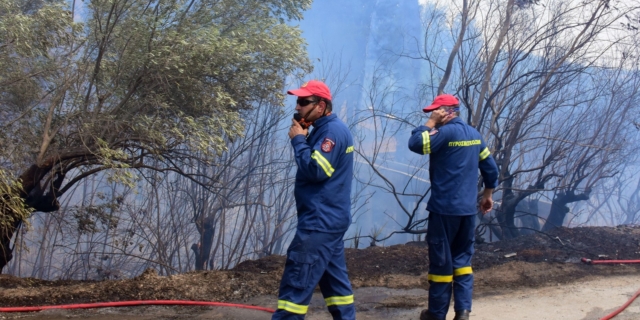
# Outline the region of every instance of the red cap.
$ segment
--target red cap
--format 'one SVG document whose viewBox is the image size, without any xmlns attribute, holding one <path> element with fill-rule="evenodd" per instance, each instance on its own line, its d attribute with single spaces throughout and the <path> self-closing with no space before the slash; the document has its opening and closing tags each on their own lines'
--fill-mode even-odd
<svg viewBox="0 0 640 320">
<path fill-rule="evenodd" d="M 455 106 L 459 105 L 459 101 L 455 96 L 448 94 L 441 94 L 436 97 L 432 103 L 432 104 L 428 106 L 423 108 L 424 113 L 425 112 L 430 112 L 442 106 Z"/>
<path fill-rule="evenodd" d="M 314 80 L 310 80 L 302 85 L 299 89 L 286 91 L 290 95 L 294 95 L 299 97 L 316 96 L 330 100 L 332 99 L 330 91 L 326 84 L 320 81 Z"/>
</svg>

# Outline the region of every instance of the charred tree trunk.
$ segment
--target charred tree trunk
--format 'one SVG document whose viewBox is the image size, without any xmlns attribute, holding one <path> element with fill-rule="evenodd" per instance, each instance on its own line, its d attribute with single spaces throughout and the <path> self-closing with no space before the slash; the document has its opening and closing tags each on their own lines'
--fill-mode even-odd
<svg viewBox="0 0 640 320">
<path fill-rule="evenodd" d="M 4 267 L 9 263 L 13 257 L 13 249 L 11 246 L 11 240 L 15 232 L 19 227 L 22 221 L 23 220 L 17 219 L 6 212 L 2 212 L 2 216 L 3 215 L 8 218 L 7 224 L 0 229 L 0 274 Z"/>
<path fill-rule="evenodd" d="M 513 192 L 511 188 L 513 184 L 514 177 L 512 176 L 504 181 L 504 189 L 502 199 L 502 203 L 499 210 L 496 215 L 501 231 L 500 239 L 510 239 L 518 236 L 519 232 L 515 225 L 515 217 L 516 207 L 521 199 Z"/>
<path fill-rule="evenodd" d="M 552 202 L 549 216 L 542 229 L 542 231 L 547 232 L 562 226 L 566 215 L 570 212 L 568 205 L 570 203 L 589 199 L 590 190 L 586 190 L 585 192 L 577 195 L 573 189 L 568 191 L 561 191 L 556 193 Z"/>
<path fill-rule="evenodd" d="M 64 173 L 52 171 L 54 165 L 45 165 L 43 166 L 33 165 L 19 177 L 22 184 L 22 190 L 15 190 L 25 202 L 27 206 L 32 208 L 36 211 L 45 212 L 52 212 L 58 210 L 60 207 L 58 200 L 60 194 L 59 189 L 65 177 Z M 2 219 L 9 222 L 0 229 L 0 275 L 6 265 L 10 262 L 13 257 L 13 249 L 11 245 L 11 240 L 22 222 L 24 217 L 17 215 L 15 211 L 8 209 L 6 205 L 1 207 L 6 208 L 1 211 Z"/>
<path fill-rule="evenodd" d="M 197 244 L 193 244 L 191 248 L 195 254 L 195 270 L 206 270 L 207 262 L 209 261 L 213 242 L 214 232 L 215 227 L 213 217 L 206 217 L 203 222 L 201 227 L 198 228 L 200 232 L 201 236 L 201 241 Z"/>
<path fill-rule="evenodd" d="M 515 225 L 516 209 L 519 203 L 529 196 L 544 188 L 545 183 L 549 180 L 552 175 L 547 175 L 543 176 L 541 173 L 536 183 L 528 186 L 526 190 L 521 190 L 516 193 L 511 189 L 514 177 L 504 180 L 504 191 L 502 205 L 502 210 L 498 215 L 498 220 L 502 229 L 503 239 L 515 238 L 521 234 L 519 229 Z"/>
<path fill-rule="evenodd" d="M 201 249 L 201 243 L 199 242 L 200 243 L 195 244 L 197 243 L 192 244 L 191 249 L 194 253 L 195 261 L 195 269 L 198 270 L 203 270 L 202 268 L 203 264 L 202 259 L 200 253 Z"/>
<path fill-rule="evenodd" d="M 522 227 L 520 230 L 520 234 L 525 235 L 532 234 L 541 229 L 538 213 L 538 200 L 530 200 L 521 202 L 522 206 L 518 206 L 517 209 L 518 216 L 522 223 Z"/>
<path fill-rule="evenodd" d="M 639 180 L 635 189 L 633 193 L 629 197 L 626 206 L 622 206 L 624 212 L 626 216 L 624 224 L 633 224 L 637 223 L 637 217 L 640 212 L 640 180 Z"/>
<path fill-rule="evenodd" d="M 514 238 L 520 235 L 518 228 L 515 225 L 515 219 L 516 207 L 520 200 L 510 191 L 505 191 L 505 195 L 503 197 L 503 202 L 501 207 L 501 211 L 497 215 L 498 221 L 500 226 L 502 230 L 502 239 L 509 239 Z"/>
</svg>

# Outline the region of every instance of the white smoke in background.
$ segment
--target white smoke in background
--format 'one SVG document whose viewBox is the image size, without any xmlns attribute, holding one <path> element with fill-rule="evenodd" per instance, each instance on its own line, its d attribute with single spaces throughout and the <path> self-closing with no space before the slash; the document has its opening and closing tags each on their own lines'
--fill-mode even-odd
<svg viewBox="0 0 640 320">
<path fill-rule="evenodd" d="M 565 16 L 574 20 L 565 22 L 579 24 L 585 22 L 593 12 L 591 8 L 597 5 L 599 1 L 570 0 L 566 1 L 550 0 L 516 0 L 516 15 L 511 19 L 516 19 L 530 23 L 530 30 L 539 30 L 543 32 L 548 29 L 552 16 L 558 12 L 568 12 Z M 609 9 L 608 17 L 598 22 L 611 24 L 605 31 L 596 36 L 597 41 L 592 42 L 591 52 L 605 53 L 598 59 L 600 66 L 611 66 L 619 63 L 624 52 L 617 49 L 616 42 L 626 47 L 635 40 L 626 29 L 627 19 L 622 14 L 618 19 L 612 20 L 616 16 L 632 7 L 640 7 L 640 1 L 635 0 L 631 1 L 616 1 Z M 472 23 L 473 27 L 479 30 L 497 30 L 504 16 L 508 0 L 469 0 L 470 7 L 479 1 L 479 9 Z M 418 0 L 424 17 L 427 12 L 439 11 L 445 15 L 444 22 L 448 28 L 455 25 L 456 20 L 459 20 L 463 5 L 463 0 Z M 583 29 L 578 28 L 568 28 L 562 32 L 566 33 L 567 43 L 562 45 L 571 46 L 571 40 Z M 495 33 L 489 32 L 489 46 L 495 37 Z"/>
</svg>

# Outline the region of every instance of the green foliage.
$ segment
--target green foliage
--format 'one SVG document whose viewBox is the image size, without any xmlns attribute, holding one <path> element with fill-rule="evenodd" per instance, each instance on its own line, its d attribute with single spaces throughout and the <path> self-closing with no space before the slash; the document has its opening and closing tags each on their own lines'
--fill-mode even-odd
<svg viewBox="0 0 640 320">
<path fill-rule="evenodd" d="M 23 199 L 17 195 L 16 190 L 20 190 L 21 186 L 20 182 L 18 181 L 4 170 L 0 168 L 0 212 L 11 212 L 11 215 L 0 215 L 0 230 L 4 230 L 8 228 L 12 228 L 17 221 L 21 221 L 30 216 L 32 210 L 26 206 Z"/>
<path fill-rule="evenodd" d="M 229 0 L 196 2 L 183 0 L 134 1 L 120 0 L 85 1 L 85 21 L 75 22 L 65 2 L 45 2 L 26 13 L 16 1 L 0 0 L 0 160 L 8 170 L 21 172 L 34 163 L 65 175 L 75 175 L 74 183 L 100 170 L 121 169 L 123 175 L 131 175 L 130 168 L 149 168 L 160 170 L 179 167 L 197 160 L 211 161 L 224 152 L 229 141 L 243 134 L 242 112 L 259 102 L 282 105 L 284 77 L 300 72 L 310 72 L 310 67 L 300 29 L 284 23 L 289 19 L 300 19 L 312 0 Z M 121 180 L 131 182 L 133 176 Z"/>
</svg>

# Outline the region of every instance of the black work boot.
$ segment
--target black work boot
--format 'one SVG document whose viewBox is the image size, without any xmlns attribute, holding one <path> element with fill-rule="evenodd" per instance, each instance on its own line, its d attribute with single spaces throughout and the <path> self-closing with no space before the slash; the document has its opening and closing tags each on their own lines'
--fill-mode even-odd
<svg viewBox="0 0 640 320">
<path fill-rule="evenodd" d="M 462 311 L 457 311 L 455 312 L 455 316 L 453 320 L 469 320 L 470 318 L 470 311 L 468 310 L 460 310 Z"/>
<path fill-rule="evenodd" d="M 423 311 L 422 309 L 420 316 L 420 320 L 445 320 L 443 319 L 438 318 L 431 313 L 426 309 L 424 309 Z"/>
</svg>

